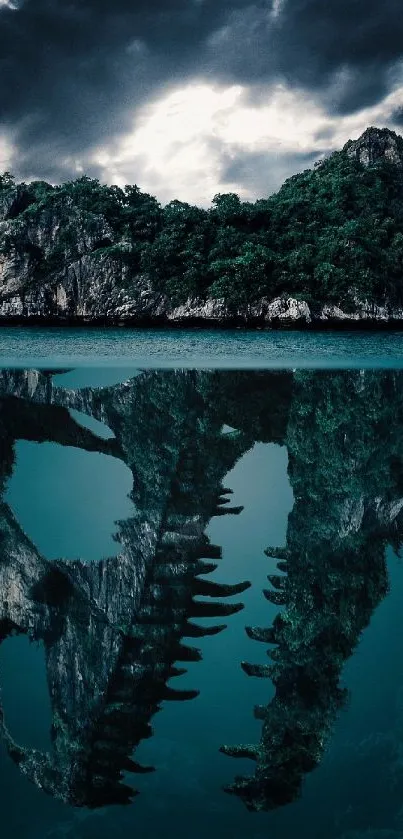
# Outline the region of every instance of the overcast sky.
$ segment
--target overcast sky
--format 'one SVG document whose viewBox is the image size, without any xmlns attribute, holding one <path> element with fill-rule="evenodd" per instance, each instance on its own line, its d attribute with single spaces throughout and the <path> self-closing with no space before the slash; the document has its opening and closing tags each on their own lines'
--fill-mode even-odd
<svg viewBox="0 0 403 839">
<path fill-rule="evenodd" d="M 109 183 L 136 183 L 164 203 L 175 197 L 206 206 L 217 192 L 237 191 L 243 198 L 262 197 L 274 191 L 286 177 L 311 166 L 315 160 L 355 138 L 369 125 L 403 130 L 403 0 L 219 0 L 0 0 L 0 170 L 10 169 L 21 179 L 43 178 L 55 183 L 85 173 Z"/>
</svg>

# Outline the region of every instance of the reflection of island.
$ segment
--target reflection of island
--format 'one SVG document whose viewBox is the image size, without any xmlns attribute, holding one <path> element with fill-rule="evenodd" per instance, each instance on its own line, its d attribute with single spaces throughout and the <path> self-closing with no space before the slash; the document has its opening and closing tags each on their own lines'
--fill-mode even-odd
<svg viewBox="0 0 403 839">
<path fill-rule="evenodd" d="M 134 790 L 121 781 L 123 771 L 144 771 L 131 756 L 137 744 L 151 733 L 150 720 L 163 700 L 190 700 L 198 692 L 174 690 L 169 680 L 183 671 L 175 663 L 198 660 L 201 653 L 184 639 L 212 635 L 224 628 L 222 619 L 243 607 L 240 603 L 222 603 L 216 599 L 243 592 L 249 583 L 230 586 L 214 584 L 202 576 L 217 567 L 209 560 L 220 558 L 220 548 L 210 544 L 204 532 L 211 516 L 241 512 L 228 506 L 228 491 L 222 486 L 223 477 L 254 440 L 244 433 L 222 434 L 222 420 L 190 373 L 143 374 L 126 385 L 100 391 L 87 390 L 77 394 L 51 388 L 51 377 L 39 373 L 2 373 L 0 384 L 1 460 L 3 483 L 12 470 L 14 439 L 49 440 L 115 455 L 123 459 L 133 471 L 135 516 L 118 524 L 119 556 L 88 565 L 78 562 L 46 562 L 24 534 L 6 504 L 0 506 L 2 553 L 0 567 L 0 638 L 19 631 L 44 641 L 53 718 L 51 756 L 20 747 L 12 739 L 3 720 L 2 726 L 9 753 L 24 774 L 53 795 L 77 805 L 95 806 L 130 800 Z M 116 438 L 105 442 L 75 423 L 64 406 L 73 405 L 108 423 Z M 197 617 L 218 617 L 218 626 L 202 628 L 197 621 Z"/>
<path fill-rule="evenodd" d="M 386 544 L 400 545 L 403 499 L 402 374 L 394 372 L 297 373 L 169 371 L 144 373 L 127 383 L 98 390 L 88 388 L 75 392 L 53 387 L 50 373 L 3 372 L 0 377 L 0 466 L 3 484 L 12 470 L 14 439 L 47 440 L 115 455 L 133 470 L 135 516 L 118 524 L 119 556 L 87 566 L 80 562 L 46 562 L 22 532 L 8 507 L 1 504 L 0 638 L 16 630 L 44 640 L 53 717 L 51 756 L 17 746 L 1 722 L 8 750 L 24 774 L 53 795 L 77 805 L 95 806 L 130 800 L 133 790 L 123 782 L 123 771 L 148 771 L 134 762 L 133 750 L 151 732 L 150 721 L 163 700 L 192 698 L 197 691 L 174 691 L 169 680 L 182 671 L 176 663 L 200 658 L 199 652 L 185 640 L 221 630 L 221 619 L 242 607 L 215 600 L 244 590 L 248 583 L 220 587 L 201 576 L 213 570 L 221 549 L 210 544 L 204 532 L 211 516 L 240 511 L 229 507 L 223 480 L 240 456 L 257 441 L 282 443 L 288 447 L 290 478 L 295 497 L 284 548 L 267 550 L 277 560 L 281 575 L 269 575 L 268 599 L 282 607 L 272 628 L 249 628 L 250 636 L 270 645 L 270 666 L 242 665 L 249 675 L 272 677 L 277 691 L 271 704 L 254 709 L 263 724 L 260 744 L 222 748 L 228 753 L 255 759 L 255 774 L 238 779 L 228 789 L 241 797 L 250 809 L 271 809 L 297 798 L 304 775 L 319 763 L 337 713 L 346 698 L 339 684 L 341 670 L 387 588 L 384 554 Z M 75 423 L 66 409 L 76 408 L 108 424 L 116 438 L 104 441 Z M 193 622 L 203 616 L 217 616 L 219 625 L 206 629 Z M 222 434 L 224 424 L 236 430 Z"/>
<path fill-rule="evenodd" d="M 243 663 L 244 670 L 251 676 L 270 677 L 275 684 L 275 696 L 268 706 L 255 707 L 255 715 L 263 722 L 261 740 L 257 745 L 221 747 L 226 754 L 251 757 L 257 763 L 253 777 L 237 777 L 227 791 L 239 795 L 250 810 L 271 809 L 293 801 L 299 794 L 303 777 L 320 762 L 338 711 L 345 704 L 346 694 L 339 684 L 343 663 L 351 654 L 376 607 L 387 591 L 385 548 L 388 542 L 398 548 L 402 538 L 403 522 L 399 515 L 403 507 L 403 379 L 401 373 L 382 372 L 345 373 L 300 373 L 295 376 L 292 402 L 285 441 L 289 454 L 289 474 L 295 498 L 294 508 L 289 518 L 285 548 L 267 548 L 267 557 L 276 559 L 280 574 L 269 574 L 270 589 L 264 592 L 269 601 L 283 607 L 270 628 L 249 627 L 247 631 L 251 638 L 270 645 L 268 653 L 273 663 L 263 666 Z"/>
</svg>

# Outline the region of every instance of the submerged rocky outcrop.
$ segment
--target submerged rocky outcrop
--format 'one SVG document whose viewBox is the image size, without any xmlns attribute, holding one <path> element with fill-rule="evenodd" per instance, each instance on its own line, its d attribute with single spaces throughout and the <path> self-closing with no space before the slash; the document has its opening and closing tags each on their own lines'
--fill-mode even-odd
<svg viewBox="0 0 403 839">
<path fill-rule="evenodd" d="M 129 381 L 109 388 L 70 390 L 54 386 L 51 372 L 5 371 L 0 375 L 0 461 L 2 489 L 13 469 L 13 447 L 15 439 L 46 440 L 121 457 L 133 473 L 134 517 L 117 524 L 117 556 L 89 564 L 63 559 L 51 562 L 39 554 L 4 501 L 0 508 L 0 641 L 16 632 L 44 642 L 52 718 L 52 750 L 47 755 L 15 743 L 0 711 L 0 728 L 10 755 L 25 775 L 50 794 L 76 806 L 92 807 L 129 802 L 135 793 L 126 774 L 152 771 L 136 762 L 136 746 L 152 733 L 152 717 L 165 701 L 192 700 L 198 690 L 175 690 L 170 679 L 183 673 L 182 662 L 200 660 L 196 638 L 225 630 L 224 621 L 243 606 L 224 599 L 247 589 L 247 580 L 220 586 L 208 579 L 221 555 L 220 547 L 211 544 L 204 531 L 213 515 L 239 515 L 241 508 L 231 505 L 225 475 L 256 441 L 280 443 L 288 448 L 290 480 L 295 499 L 284 546 L 265 549 L 270 561 L 277 560 L 279 574 L 270 573 L 266 598 L 280 610 L 271 627 L 247 627 L 248 636 L 267 645 L 271 662 L 264 666 L 243 662 L 245 677 L 268 677 L 276 690 L 271 701 L 254 709 L 263 726 L 259 743 L 221 747 L 226 754 L 252 758 L 256 771 L 227 786 L 252 810 L 273 809 L 297 799 L 305 776 L 319 764 L 347 695 L 341 681 L 343 667 L 388 588 L 385 546 L 400 547 L 403 530 L 403 376 L 398 371 L 284 372 L 168 371 L 144 372 Z M 68 411 L 74 408 L 109 425 L 115 436 L 105 441 L 77 423 Z M 215 626 L 199 626 L 198 617 L 216 617 Z M 224 425 L 235 430 L 223 434 Z"/>
<path fill-rule="evenodd" d="M 338 713 L 347 700 L 347 692 L 341 682 L 343 664 L 352 654 L 375 609 L 388 590 L 385 550 L 390 543 L 398 550 L 403 534 L 403 492 L 402 381 L 401 373 L 368 372 L 296 373 L 294 381 L 293 397 L 284 441 L 289 452 L 289 475 L 295 501 L 288 523 L 286 543 L 283 547 L 268 547 L 265 551 L 271 564 L 276 560 L 279 573 L 268 574 L 270 586 L 264 593 L 268 601 L 280 607 L 272 626 L 250 627 L 246 630 L 252 639 L 267 644 L 270 663 L 258 666 L 244 661 L 242 666 L 249 676 L 269 679 L 274 683 L 275 695 L 268 705 L 255 707 L 255 715 L 263 723 L 260 743 L 221 747 L 225 753 L 237 757 L 249 757 L 257 764 L 253 776 L 238 777 L 227 790 L 241 798 L 250 810 L 269 810 L 292 802 L 299 796 L 304 776 L 319 764 L 327 747 Z"/>
<path fill-rule="evenodd" d="M 113 390 L 69 393 L 51 386 L 50 376 L 16 372 L 2 375 L 0 405 L 3 428 L 3 471 L 5 479 L 12 469 L 12 446 L 15 438 L 52 441 L 118 456 L 132 468 L 135 517 L 118 523 L 118 556 L 92 564 L 64 561 L 50 562 L 40 555 L 5 504 L 1 507 L 0 638 L 18 632 L 44 642 L 52 715 L 52 755 L 21 747 L 12 739 L 2 715 L 0 724 L 10 755 L 23 773 L 44 790 L 73 805 L 93 807 L 129 801 L 135 791 L 122 781 L 123 773 L 148 771 L 132 758 L 137 744 L 151 733 L 150 721 L 163 700 L 191 700 L 198 692 L 175 690 L 168 681 L 184 672 L 175 663 L 199 660 L 200 652 L 185 640 L 213 634 L 226 628 L 221 620 L 242 608 L 242 604 L 216 601 L 246 590 L 248 582 L 228 586 L 215 584 L 201 577 L 216 567 L 203 559 L 220 558 L 220 548 L 210 544 L 204 532 L 211 515 L 238 514 L 240 509 L 226 506 L 228 492 L 222 485 L 222 478 L 253 441 L 243 433 L 221 436 L 222 423 L 215 411 L 205 414 L 203 398 L 191 373 L 145 374 Z M 66 407 L 74 405 L 107 422 L 117 435 L 111 441 L 103 441 L 71 419 Z M 193 619 L 216 616 L 222 623 L 204 628 Z M 194 600 L 195 595 L 205 595 L 206 601 Z M 206 460 L 206 453 L 211 452 L 209 467 Z"/>
<path fill-rule="evenodd" d="M 215 324 L 219 325 L 327 327 L 337 325 L 394 325 L 403 323 L 403 211 L 403 139 L 388 129 L 369 128 L 358 140 L 348 142 L 342 150 L 318 161 L 316 168 L 288 179 L 278 194 L 254 203 L 242 201 L 234 194 L 216 196 L 209 211 L 174 200 L 164 208 L 137 187 L 106 187 L 86 177 L 57 187 L 41 182 L 17 185 L 8 173 L 0 177 L 0 322 L 126 324 Z"/>
</svg>

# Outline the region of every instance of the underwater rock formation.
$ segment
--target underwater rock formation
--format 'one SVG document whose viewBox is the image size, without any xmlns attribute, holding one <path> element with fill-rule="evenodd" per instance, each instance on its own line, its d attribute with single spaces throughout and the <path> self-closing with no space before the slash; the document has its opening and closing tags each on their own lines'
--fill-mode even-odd
<svg viewBox="0 0 403 839">
<path fill-rule="evenodd" d="M 16 631 L 44 641 L 52 714 L 52 754 L 21 748 L 10 736 L 2 715 L 2 731 L 10 754 L 23 773 L 50 794 L 81 807 L 128 802 L 135 792 L 122 780 L 124 771 L 142 772 L 131 754 L 141 739 L 151 735 L 150 719 L 163 701 L 192 699 L 198 691 L 176 691 L 167 681 L 182 672 L 175 663 L 198 660 L 200 652 L 182 639 L 202 637 L 225 629 L 222 620 L 243 606 L 217 600 L 246 590 L 248 582 L 225 586 L 212 583 L 202 577 L 216 566 L 202 559 L 220 559 L 220 548 L 210 544 L 204 532 L 210 517 L 225 512 L 237 514 L 241 508 L 226 508 L 227 492 L 222 485 L 223 477 L 253 441 L 244 434 L 221 435 L 222 422 L 216 411 L 208 411 L 191 373 L 145 374 L 124 385 L 98 392 L 88 390 L 75 395 L 52 387 L 49 376 L 18 372 L 1 377 L 2 466 L 5 479 L 12 469 L 12 446 L 15 438 L 50 440 L 119 456 L 133 470 L 134 517 L 118 523 L 119 556 L 88 565 L 81 562 L 46 561 L 27 538 L 5 504 L 1 507 L 0 638 Z M 115 433 L 114 440 L 100 440 L 72 420 L 63 402 L 81 407 L 92 402 L 92 415 L 104 418 Z M 203 628 L 193 621 L 205 616 L 217 616 L 218 626 Z"/>
<path fill-rule="evenodd" d="M 16 632 L 44 642 L 52 716 L 52 748 L 49 755 L 19 746 L 11 737 L 1 711 L 1 731 L 11 757 L 27 777 L 50 794 L 76 806 L 92 807 L 129 802 L 135 793 L 125 774 L 152 770 L 139 765 L 134 752 L 141 740 L 152 735 L 151 720 L 164 701 L 193 699 L 198 690 L 175 690 L 170 680 L 183 672 L 181 664 L 200 659 L 196 638 L 224 630 L 225 620 L 243 604 L 225 603 L 225 597 L 244 592 L 249 582 L 218 586 L 205 576 L 215 568 L 222 552 L 204 534 L 213 515 L 239 514 L 240 508 L 231 504 L 224 478 L 240 457 L 258 441 L 285 444 L 289 457 L 289 476 L 295 499 L 284 546 L 265 551 L 278 562 L 278 575 L 269 570 L 266 598 L 280 608 L 272 627 L 248 627 L 248 636 L 268 645 L 271 662 L 264 666 L 243 662 L 246 675 L 271 678 L 276 691 L 271 703 L 254 708 L 262 727 L 260 743 L 221 747 L 227 754 L 252 758 L 256 763 L 254 775 L 238 778 L 227 789 L 241 798 L 250 810 L 272 809 L 298 798 L 305 775 L 319 764 L 346 696 L 340 680 L 343 666 L 388 588 L 384 547 L 401 545 L 403 497 L 403 373 L 392 371 L 297 372 L 149 371 L 110 388 L 71 390 L 54 386 L 51 371 L 5 371 L 0 374 L 0 482 L 3 489 L 12 471 L 15 439 L 47 440 L 119 457 L 132 471 L 134 516 L 117 524 L 118 556 L 91 563 L 46 560 L 25 535 L 6 503 L 0 505 L 0 640 Z M 104 441 L 74 421 L 68 409 L 76 409 L 108 425 L 115 437 Z M 202 628 L 196 619 L 206 616 L 217 618 L 217 626 Z M 222 434 L 224 424 L 235 430 Z"/>
<path fill-rule="evenodd" d="M 270 588 L 264 592 L 266 599 L 282 608 L 271 627 L 251 627 L 246 630 L 251 638 L 269 645 L 268 654 L 272 663 L 265 666 L 242 663 L 247 675 L 270 678 L 275 685 L 275 696 L 268 705 L 255 708 L 255 716 L 263 722 L 260 743 L 241 746 L 222 746 L 222 752 L 237 757 L 249 757 L 257 763 L 252 777 L 238 777 L 226 790 L 242 798 L 249 810 L 269 810 L 291 802 L 299 796 L 304 776 L 320 763 L 339 710 L 348 697 L 340 682 L 343 664 L 352 653 L 378 604 L 388 590 L 385 550 L 388 543 L 398 548 L 402 539 L 403 523 L 399 515 L 403 505 L 403 413 L 402 374 L 393 372 L 344 372 L 337 373 L 303 372 L 295 374 L 293 396 L 285 439 L 289 455 L 289 475 L 295 501 L 288 523 L 286 544 L 283 548 L 269 547 L 265 551 L 268 557 L 276 560 L 280 574 L 268 574 Z"/>
</svg>

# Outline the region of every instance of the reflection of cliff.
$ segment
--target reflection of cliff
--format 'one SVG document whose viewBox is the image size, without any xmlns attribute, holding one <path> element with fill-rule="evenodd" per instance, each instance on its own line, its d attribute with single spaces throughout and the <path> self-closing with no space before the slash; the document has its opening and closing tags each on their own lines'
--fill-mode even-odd
<svg viewBox="0 0 403 839">
<path fill-rule="evenodd" d="M 9 509 L 3 504 L 1 512 L 2 561 L 0 565 L 0 582 L 3 598 L 0 607 L 0 633 L 2 638 L 13 631 L 24 632 L 45 642 L 49 688 L 52 702 L 52 755 L 22 748 L 14 743 L 3 721 L 3 732 L 10 753 L 22 772 L 51 794 L 78 805 L 96 806 L 129 800 L 134 791 L 122 782 L 123 770 L 143 771 L 130 756 L 141 739 L 150 735 L 150 719 L 163 700 L 192 698 L 198 691 L 175 691 L 169 680 L 181 672 L 175 663 L 200 658 L 200 653 L 185 640 L 223 630 L 222 619 L 241 608 L 241 604 L 226 604 L 216 599 L 242 592 L 249 583 L 232 586 L 215 585 L 202 577 L 216 566 L 206 560 L 219 559 L 221 549 L 210 544 L 204 534 L 210 516 L 241 511 L 227 507 L 227 492 L 222 485 L 223 477 L 253 441 L 245 432 L 221 435 L 223 419 L 208 394 L 212 377 L 189 373 L 143 374 L 128 384 L 98 392 L 89 390 L 76 394 L 52 389 L 49 376 L 18 373 L 3 374 L 0 384 L 2 433 L 2 470 L 6 478 L 12 468 L 12 444 L 15 437 L 52 440 L 120 456 L 132 469 L 134 478 L 133 497 L 136 509 L 133 519 L 118 523 L 119 556 L 89 566 L 79 562 L 46 562 L 22 532 Z M 65 407 L 57 402 L 72 405 L 108 422 L 117 437 L 111 441 L 102 441 L 72 421 Z M 193 621 L 202 616 L 217 616 L 218 626 L 204 629 Z"/>
<path fill-rule="evenodd" d="M 130 757 L 139 741 L 150 734 L 150 719 L 163 700 L 191 698 L 195 693 L 175 692 L 169 680 L 180 671 L 175 662 L 197 659 L 201 654 L 185 640 L 221 630 L 223 618 L 241 607 L 216 601 L 243 590 L 247 584 L 226 587 L 214 585 L 202 577 L 215 566 L 202 560 L 219 559 L 220 548 L 210 545 L 203 533 L 211 516 L 232 512 L 221 481 L 236 461 L 253 443 L 253 436 L 238 404 L 243 388 L 247 405 L 253 395 L 255 424 L 267 427 L 270 419 L 264 416 L 268 382 L 259 374 L 251 388 L 249 374 L 226 375 L 183 372 L 145 373 L 128 383 L 110 389 L 69 392 L 53 387 L 50 375 L 30 372 L 4 371 L 0 378 L 1 468 L 5 479 L 12 471 L 14 439 L 52 440 L 120 457 L 133 471 L 133 499 L 136 511 L 132 519 L 118 523 L 119 555 L 95 564 L 47 562 L 24 535 L 9 509 L 3 503 L 0 523 L 2 537 L 0 636 L 16 631 L 44 640 L 53 716 L 52 725 L 53 750 L 51 756 L 24 749 L 12 741 L 5 725 L 3 731 L 10 753 L 22 771 L 44 789 L 66 801 L 91 806 L 129 799 L 133 791 L 121 781 L 123 770 L 142 771 Z M 115 440 L 102 441 L 72 420 L 66 407 L 74 407 L 107 423 L 115 433 Z M 278 376 L 274 382 L 273 405 L 288 403 L 291 377 Z M 232 416 L 234 404 L 240 415 L 240 432 L 222 435 L 222 425 Z M 202 616 L 218 616 L 217 628 L 203 629 L 193 621 Z M 275 418 L 276 435 L 282 419 Z"/>
<path fill-rule="evenodd" d="M 268 600 L 282 608 L 270 628 L 251 627 L 247 631 L 251 638 L 269 644 L 270 666 L 243 664 L 244 669 L 250 676 L 271 677 L 275 686 L 275 696 L 268 706 L 258 706 L 254 713 L 263 722 L 260 742 L 256 745 L 223 747 L 222 751 L 235 756 L 248 756 L 257 763 L 252 777 L 238 777 L 227 790 L 238 795 L 250 810 L 270 809 L 289 803 L 298 796 L 304 775 L 320 763 L 338 711 L 347 699 L 339 681 L 343 663 L 350 656 L 374 610 L 387 591 L 385 548 L 388 542 L 398 547 L 401 540 L 402 524 L 399 514 L 403 506 L 403 408 L 402 377 L 400 373 L 344 373 L 300 373 L 295 376 L 292 401 L 285 441 L 289 452 L 289 473 L 296 504 L 289 518 L 285 548 L 267 548 L 267 556 L 278 560 L 280 574 L 268 576 L 271 588 L 264 593 Z"/>
<path fill-rule="evenodd" d="M 318 765 L 345 695 L 340 683 L 341 670 L 387 588 L 384 554 L 386 544 L 400 545 L 403 499 L 402 374 L 393 372 L 298 373 L 165 371 L 144 373 L 129 382 L 109 388 L 68 391 L 52 386 L 51 374 L 13 371 L 0 374 L 0 480 L 3 487 L 13 468 L 14 439 L 49 440 L 121 457 L 133 472 L 134 517 L 118 524 L 119 555 L 87 566 L 80 562 L 47 562 L 25 536 L 7 505 L 0 505 L 1 563 L 0 639 L 17 630 L 44 641 L 52 709 L 52 754 L 44 755 L 14 743 L 1 716 L 1 724 L 10 755 L 28 777 L 51 794 L 74 804 L 96 807 L 108 803 L 129 801 L 134 793 L 122 773 L 148 771 L 136 763 L 135 746 L 151 733 L 151 719 L 163 701 L 192 699 L 198 691 L 175 691 L 171 678 L 181 673 L 182 662 L 198 660 L 197 637 L 224 629 L 223 620 L 242 605 L 225 602 L 225 596 L 241 593 L 248 583 L 219 587 L 206 578 L 220 556 L 220 548 L 210 544 L 204 533 L 211 516 L 241 512 L 230 506 L 223 479 L 235 463 L 257 440 L 286 444 L 295 505 L 289 519 L 286 546 L 266 551 L 278 561 L 279 575 L 269 574 L 270 589 L 264 595 L 280 608 L 272 628 L 248 628 L 250 637 L 268 644 L 271 665 L 242 664 L 248 675 L 272 677 L 276 691 L 272 702 L 254 710 L 263 727 L 259 744 L 222 748 L 229 754 L 251 757 L 256 763 L 253 776 L 238 778 L 229 788 L 251 809 L 271 809 L 297 798 L 305 774 Z M 72 420 L 67 408 L 75 408 L 108 424 L 116 438 L 104 441 Z M 203 616 L 217 617 L 216 627 L 202 628 L 196 621 Z M 223 435 L 224 423 L 236 430 Z"/>
</svg>

